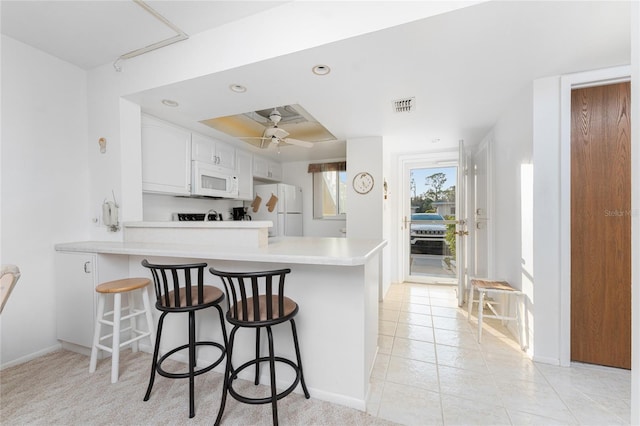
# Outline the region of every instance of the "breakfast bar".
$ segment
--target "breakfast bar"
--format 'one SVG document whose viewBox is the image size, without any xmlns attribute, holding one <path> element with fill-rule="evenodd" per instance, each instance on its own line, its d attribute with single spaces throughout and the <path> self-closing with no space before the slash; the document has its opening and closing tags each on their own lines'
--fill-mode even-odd
<svg viewBox="0 0 640 426">
<path fill-rule="evenodd" d="M 286 284 L 286 293 L 299 304 L 300 311 L 296 318 L 306 382 L 312 397 L 364 410 L 369 389 L 369 378 L 377 350 L 378 318 L 378 305 L 381 280 L 381 257 L 386 241 L 378 240 L 338 238 L 288 237 L 269 239 L 267 245 L 259 241 L 255 244 L 214 240 L 208 242 L 200 238 L 195 243 L 187 238 L 171 237 L 162 242 L 154 235 L 154 226 L 137 225 L 125 225 L 125 241 L 119 242 L 88 241 L 57 244 L 54 248 L 61 253 L 92 253 L 97 255 L 98 269 L 101 263 L 123 265 L 122 277 L 148 276 L 148 272 L 141 265 L 142 258 L 157 263 L 174 263 L 205 262 L 219 270 L 234 271 L 258 271 L 283 268 L 292 268 Z M 278 349 L 286 357 L 294 356 L 290 333 L 274 329 L 274 338 Z M 184 340 L 182 323 L 166 320 L 164 335 L 169 336 L 167 347 Z M 238 333 L 235 353 L 250 353 L 255 350 L 254 333 Z M 215 317 L 199 316 L 199 332 L 217 339 Z M 291 382 L 293 373 L 284 367 L 278 374 L 283 386 Z M 204 365 L 215 354 L 202 351 L 197 355 Z M 211 275 L 206 281 L 221 288 L 223 283 Z M 268 383 L 268 373 L 263 372 L 262 383 Z M 141 346 L 143 350 L 151 352 L 151 347 Z M 216 228 L 215 224 L 204 224 L 209 228 Z M 215 371 L 223 372 L 220 366 Z"/>
</svg>

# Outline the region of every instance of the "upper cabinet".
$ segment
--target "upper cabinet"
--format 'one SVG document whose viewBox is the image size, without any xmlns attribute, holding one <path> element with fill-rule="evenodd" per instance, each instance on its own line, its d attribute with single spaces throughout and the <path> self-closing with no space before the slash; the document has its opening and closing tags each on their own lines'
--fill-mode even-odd
<svg viewBox="0 0 640 426">
<path fill-rule="evenodd" d="M 236 154 L 236 175 L 238 178 L 238 199 L 243 200 L 253 200 L 253 157 L 251 153 L 237 149 Z"/>
<path fill-rule="evenodd" d="M 269 159 L 262 157 L 254 156 L 253 163 L 253 175 L 254 179 L 263 180 L 263 181 L 280 182 L 282 179 L 282 168 L 281 164 Z"/>
<path fill-rule="evenodd" d="M 179 195 L 189 195 L 191 187 L 191 132 L 152 117 L 142 115 L 142 191 Z"/>
<path fill-rule="evenodd" d="M 221 173 L 231 172 L 238 177 L 239 200 L 253 200 L 253 179 L 268 182 L 282 182 L 282 165 L 274 160 L 258 156 L 224 143 L 147 115 L 142 115 L 142 187 L 144 192 L 178 195 L 191 195 L 192 171 L 192 160 L 202 162 L 220 168 Z"/>
<path fill-rule="evenodd" d="M 225 169 L 235 170 L 236 166 L 235 158 L 236 152 L 235 148 L 222 142 L 219 142 L 209 137 L 201 135 L 197 133 L 192 133 L 192 160 L 201 161 L 206 163 L 215 165 Z"/>
</svg>

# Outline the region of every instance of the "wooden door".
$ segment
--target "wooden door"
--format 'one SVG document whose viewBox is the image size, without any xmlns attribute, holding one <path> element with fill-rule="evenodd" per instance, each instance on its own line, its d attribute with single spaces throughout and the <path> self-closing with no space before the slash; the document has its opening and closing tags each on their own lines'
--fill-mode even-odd
<svg viewBox="0 0 640 426">
<path fill-rule="evenodd" d="M 575 361 L 631 369 L 631 201 L 630 82 L 577 89 L 572 90 L 571 123 L 571 360 Z"/>
</svg>

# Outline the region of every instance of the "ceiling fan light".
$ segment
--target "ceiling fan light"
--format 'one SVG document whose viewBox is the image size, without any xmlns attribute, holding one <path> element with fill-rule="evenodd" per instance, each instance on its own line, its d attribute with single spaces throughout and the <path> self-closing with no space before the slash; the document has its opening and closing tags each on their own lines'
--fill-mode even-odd
<svg viewBox="0 0 640 426">
<path fill-rule="evenodd" d="M 280 121 L 281 121 L 282 117 L 280 113 L 277 109 L 278 108 L 274 108 L 274 110 L 270 113 L 269 118 L 274 124 L 276 127 Z"/>
</svg>

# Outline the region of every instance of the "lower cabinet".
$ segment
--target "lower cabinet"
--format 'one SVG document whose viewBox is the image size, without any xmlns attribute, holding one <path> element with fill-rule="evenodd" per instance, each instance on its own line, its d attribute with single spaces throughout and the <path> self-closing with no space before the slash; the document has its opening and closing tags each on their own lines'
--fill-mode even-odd
<svg viewBox="0 0 640 426">
<path fill-rule="evenodd" d="M 63 252 L 57 252 L 55 257 L 56 279 L 56 302 L 57 338 L 63 342 L 87 348 L 92 346 L 94 328 L 96 319 L 97 299 L 95 288 L 100 283 L 117 279 L 126 278 L 128 273 L 128 256 L 103 256 L 91 253 Z"/>
</svg>

